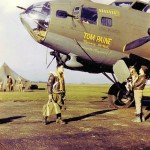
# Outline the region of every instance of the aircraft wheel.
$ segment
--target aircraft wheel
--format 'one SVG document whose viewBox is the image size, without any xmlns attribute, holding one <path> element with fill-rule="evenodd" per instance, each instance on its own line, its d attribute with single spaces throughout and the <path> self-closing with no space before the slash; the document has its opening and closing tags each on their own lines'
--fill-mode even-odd
<svg viewBox="0 0 150 150">
<path fill-rule="evenodd" d="M 119 109 L 120 108 L 127 108 L 131 106 L 132 105 L 134 101 L 134 97 L 132 92 L 130 92 L 127 96 L 126 93 L 128 92 L 121 90 L 119 90 L 116 97 L 115 105 L 117 105 Z"/>
<path fill-rule="evenodd" d="M 149 27 L 148 31 L 147 31 L 150 36 L 150 29 Z"/>
<path fill-rule="evenodd" d="M 133 92 L 127 93 L 127 91 L 125 89 L 124 85 L 120 84 L 120 88 L 117 88 L 119 87 L 115 85 L 117 84 L 113 84 L 110 88 L 108 94 L 108 98 L 110 105 L 114 106 L 116 108 L 127 108 L 131 106 L 134 101 L 133 94 Z"/>
</svg>

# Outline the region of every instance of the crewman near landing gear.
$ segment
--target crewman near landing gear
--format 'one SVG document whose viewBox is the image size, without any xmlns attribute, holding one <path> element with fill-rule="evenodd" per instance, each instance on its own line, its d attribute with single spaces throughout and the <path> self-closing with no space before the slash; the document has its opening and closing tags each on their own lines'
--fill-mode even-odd
<svg viewBox="0 0 150 150">
<path fill-rule="evenodd" d="M 144 122 L 145 120 L 144 113 L 143 115 L 141 100 L 142 102 L 143 91 L 147 81 L 147 77 L 148 78 L 146 74 L 147 74 L 147 72 L 148 68 L 145 66 L 141 66 L 140 71 L 139 69 L 139 74 L 138 78 L 134 84 L 133 91 L 134 89 L 135 108 L 136 106 L 136 118 L 131 121 L 136 122 Z"/>
<path fill-rule="evenodd" d="M 48 81 L 47 85 L 49 96 L 49 98 L 47 104 L 44 105 L 43 108 L 44 124 L 47 124 L 48 122 L 47 120 L 50 115 L 56 114 L 56 123 L 60 124 L 64 124 L 66 123 L 62 120 L 61 111 L 61 110 L 64 105 L 65 89 L 64 73 L 64 69 L 63 65 L 58 65 L 57 68 L 56 72 L 52 73 L 51 71 L 48 79 Z"/>
</svg>

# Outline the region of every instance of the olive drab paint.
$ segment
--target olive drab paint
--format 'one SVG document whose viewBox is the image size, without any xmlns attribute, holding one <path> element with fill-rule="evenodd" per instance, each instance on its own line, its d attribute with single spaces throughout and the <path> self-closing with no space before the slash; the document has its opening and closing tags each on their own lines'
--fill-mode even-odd
<svg viewBox="0 0 150 150">
<path fill-rule="evenodd" d="M 104 72 L 113 73 L 113 66 L 117 61 L 122 59 L 126 60 L 127 67 L 129 64 L 129 62 L 136 63 L 139 65 L 145 63 L 145 57 L 148 61 L 150 58 L 150 51 L 148 50 L 150 46 L 150 39 L 148 31 L 150 27 L 150 4 L 139 0 L 134 1 L 118 0 L 109 5 L 102 4 L 93 2 L 89 0 L 79 0 L 75 1 L 69 0 L 60 1 L 62 0 L 52 1 L 43 2 L 33 5 L 20 14 L 20 17 L 22 22 L 29 33 L 37 42 L 55 51 L 51 54 L 56 57 L 59 62 L 63 62 L 65 67 L 69 69 L 82 71 L 94 73 L 99 73 Z M 78 62 L 73 65 L 69 67 L 69 61 Z M 56 56 L 56 52 L 58 53 Z"/>
</svg>

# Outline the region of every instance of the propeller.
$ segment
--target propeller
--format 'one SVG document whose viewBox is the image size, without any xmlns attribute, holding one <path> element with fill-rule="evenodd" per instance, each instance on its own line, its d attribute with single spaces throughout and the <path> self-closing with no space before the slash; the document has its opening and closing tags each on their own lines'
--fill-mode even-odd
<svg viewBox="0 0 150 150">
<path fill-rule="evenodd" d="M 63 64 L 64 66 L 64 62 L 63 62 L 59 53 L 60 52 L 55 51 L 52 51 L 51 53 L 50 51 L 50 55 L 54 56 L 48 65 L 47 68 L 49 67 L 55 58 L 56 58 L 57 65 L 58 64 Z M 46 58 L 46 65 L 47 63 L 47 56 Z M 48 54 L 48 49 L 47 52 Z"/>
<path fill-rule="evenodd" d="M 46 60 L 47 70 L 52 63 L 55 58 L 55 56 L 53 57 L 51 61 L 50 61 L 48 65 L 47 66 L 48 58 L 47 60 L 48 56 L 48 49 L 47 47 L 46 54 Z M 49 53 L 50 55 L 52 54 L 50 53 Z"/>
<path fill-rule="evenodd" d="M 20 9 L 26 10 L 27 9 L 20 6 L 15 6 Z"/>
<path fill-rule="evenodd" d="M 134 41 L 131 42 L 124 46 L 123 51 L 128 51 L 135 48 L 139 47 L 150 41 L 150 36 L 145 36 L 147 37 L 143 37 Z"/>
<path fill-rule="evenodd" d="M 60 53 L 56 51 L 52 51 L 51 53 L 50 51 L 50 55 L 53 55 L 56 59 L 57 64 L 63 64 L 64 66 L 64 63 L 61 58 Z"/>
<path fill-rule="evenodd" d="M 147 32 L 149 36 L 146 36 L 138 39 L 129 43 L 123 47 L 123 53 L 125 51 L 129 51 L 130 50 L 141 46 L 145 44 L 150 41 L 150 28 L 148 28 Z"/>
<path fill-rule="evenodd" d="M 48 65 L 47 68 L 47 70 L 55 58 L 55 56 L 54 56 Z"/>
<path fill-rule="evenodd" d="M 46 54 L 46 65 L 47 63 L 47 59 L 48 53 L 48 49 L 47 47 Z"/>
</svg>

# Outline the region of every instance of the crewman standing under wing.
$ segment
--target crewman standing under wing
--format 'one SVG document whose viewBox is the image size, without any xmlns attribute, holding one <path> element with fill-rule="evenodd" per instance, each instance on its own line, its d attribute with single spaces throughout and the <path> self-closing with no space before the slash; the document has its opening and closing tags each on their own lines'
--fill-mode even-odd
<svg viewBox="0 0 150 150">
<path fill-rule="evenodd" d="M 135 108 L 136 106 L 136 118 L 131 121 L 136 122 L 144 122 L 145 120 L 144 115 L 142 109 L 142 104 L 141 100 L 142 102 L 143 91 L 145 87 L 147 80 L 148 76 L 147 78 L 147 70 L 148 70 L 147 66 L 141 66 L 140 71 L 139 69 L 139 74 L 138 78 L 134 84 L 133 91 L 134 89 Z"/>
<path fill-rule="evenodd" d="M 64 73 L 64 69 L 63 65 L 58 65 L 57 68 L 56 72 L 50 72 L 50 74 L 48 80 L 47 86 L 49 95 L 49 98 L 47 104 L 44 105 L 43 108 L 44 124 L 47 124 L 48 122 L 47 120 L 49 116 L 54 115 L 52 114 L 56 114 L 56 123 L 61 124 L 65 124 L 65 123 L 62 119 L 61 110 L 64 105 L 65 89 Z"/>
</svg>

